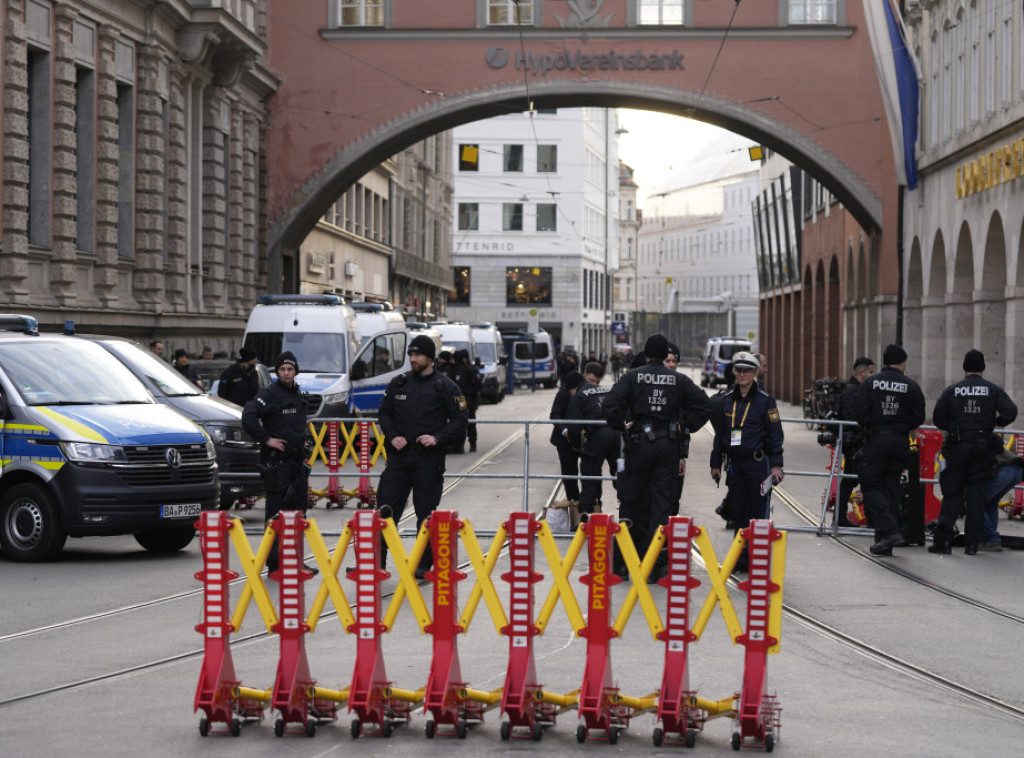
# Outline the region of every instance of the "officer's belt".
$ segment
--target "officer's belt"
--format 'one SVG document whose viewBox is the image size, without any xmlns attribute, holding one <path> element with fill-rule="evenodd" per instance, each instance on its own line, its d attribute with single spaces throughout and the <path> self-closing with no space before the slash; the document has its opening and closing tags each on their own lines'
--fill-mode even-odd
<svg viewBox="0 0 1024 758">
<path fill-rule="evenodd" d="M 867 437 L 870 439 L 879 436 L 900 436 L 904 437 L 908 436 L 909 432 L 908 430 L 903 430 L 888 428 L 882 428 L 880 429 L 872 430 Z"/>
<path fill-rule="evenodd" d="M 766 454 L 764 450 L 758 449 L 751 450 L 740 448 L 730 448 L 728 452 L 729 457 L 735 460 L 747 460 L 752 459 L 756 461 L 764 460 Z"/>
<path fill-rule="evenodd" d="M 671 435 L 668 430 L 652 430 L 651 434 L 652 434 L 654 438 L 667 438 Z M 635 441 L 641 439 L 648 440 L 650 436 L 645 432 L 642 431 L 638 432 L 631 432 L 630 436 Z"/>
</svg>

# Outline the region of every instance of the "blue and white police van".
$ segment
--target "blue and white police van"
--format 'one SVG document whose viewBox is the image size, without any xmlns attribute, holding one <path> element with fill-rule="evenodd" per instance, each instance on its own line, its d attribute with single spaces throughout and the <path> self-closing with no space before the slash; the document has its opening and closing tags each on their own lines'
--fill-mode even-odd
<svg viewBox="0 0 1024 758">
<path fill-rule="evenodd" d="M 303 392 L 307 393 L 307 414 L 309 418 L 345 418 L 360 415 L 376 415 L 384 392 L 392 378 L 411 367 L 406 354 L 409 338 L 404 326 L 361 337 L 354 310 L 341 297 L 334 295 L 271 294 L 260 296 L 248 319 L 243 344 L 255 350 L 260 361 L 271 368 L 277 355 L 286 350 L 296 355 L 300 371 L 296 380 Z"/>
<path fill-rule="evenodd" d="M 39 333 L 36 319 L 21 315 L 0 315 L 0 548 L 9 560 L 28 562 L 52 559 L 60 553 L 68 537 L 132 534 L 142 547 L 157 552 L 181 550 L 195 538 L 194 524 L 202 511 L 218 509 L 220 490 L 214 444 L 201 428 L 169 407 L 157 403 L 145 387 L 120 361 L 99 345 L 69 336 Z"/>
<path fill-rule="evenodd" d="M 709 337 L 706 344 L 701 372 L 700 384 L 704 387 L 715 387 L 717 383 L 727 383 L 726 368 L 736 354 L 740 352 L 749 352 L 753 349 L 751 341 L 740 337 L 732 336 Z"/>
<path fill-rule="evenodd" d="M 554 344 L 550 334 L 542 330 L 534 333 L 523 333 L 520 337 L 511 342 L 510 352 L 512 353 L 514 378 L 516 383 L 528 383 L 537 382 L 548 388 L 556 387 L 558 380 Z M 509 343 L 508 335 L 503 333 L 503 340 Z"/>
</svg>

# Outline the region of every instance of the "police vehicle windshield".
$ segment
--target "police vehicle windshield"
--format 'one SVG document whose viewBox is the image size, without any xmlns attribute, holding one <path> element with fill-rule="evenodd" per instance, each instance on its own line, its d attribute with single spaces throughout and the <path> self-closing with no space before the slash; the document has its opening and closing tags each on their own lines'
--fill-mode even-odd
<svg viewBox="0 0 1024 758">
<path fill-rule="evenodd" d="M 290 351 L 295 355 L 302 374 L 318 373 L 335 374 L 343 374 L 348 372 L 348 356 L 346 350 L 345 335 L 337 333 L 295 332 L 249 332 L 246 337 L 246 345 L 255 350 L 261 362 L 272 367 L 275 359 L 282 351 Z"/>
<path fill-rule="evenodd" d="M 477 355 L 483 363 L 497 363 L 496 347 L 493 343 L 479 342 L 476 346 Z"/>
<path fill-rule="evenodd" d="M 27 405 L 36 406 L 152 403 L 153 399 L 142 383 L 119 361 L 96 344 L 72 340 L 49 340 L 35 338 L 22 342 L 0 342 L 0 365 Z"/>
<path fill-rule="evenodd" d="M 124 340 L 103 340 L 104 345 L 135 372 L 146 377 L 166 396 L 190 396 L 205 394 L 194 383 L 150 352 Z"/>
</svg>

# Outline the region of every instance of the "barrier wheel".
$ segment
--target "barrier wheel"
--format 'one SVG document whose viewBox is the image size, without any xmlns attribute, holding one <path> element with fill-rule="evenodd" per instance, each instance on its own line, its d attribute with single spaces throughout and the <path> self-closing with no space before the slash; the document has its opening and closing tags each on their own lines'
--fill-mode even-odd
<svg viewBox="0 0 1024 758">
<path fill-rule="evenodd" d="M 207 717 L 202 717 L 199 722 L 198 729 L 201 736 L 204 737 L 208 736 L 209 732 L 209 723 Z"/>
<path fill-rule="evenodd" d="M 733 732 L 731 739 L 731 746 L 734 751 L 739 751 L 741 744 L 741 735 L 737 732 Z"/>
<path fill-rule="evenodd" d="M 608 740 L 609 744 L 613 745 L 617 744 L 619 736 L 619 728 L 613 726 L 608 728 Z"/>
<path fill-rule="evenodd" d="M 660 747 L 663 742 L 663 738 L 664 734 L 662 728 L 657 727 L 653 729 L 652 738 L 652 742 L 655 747 Z"/>
<path fill-rule="evenodd" d="M 305 730 L 306 736 L 311 738 L 315 736 L 317 728 L 317 722 L 312 719 L 308 719 L 305 724 Z"/>
<path fill-rule="evenodd" d="M 468 724 L 466 720 L 460 719 L 457 723 L 456 729 L 457 737 L 460 739 L 465 739 L 468 733 Z"/>
<path fill-rule="evenodd" d="M 501 723 L 500 730 L 500 735 L 502 740 L 506 741 L 510 739 L 511 731 L 511 727 L 510 722 L 506 721 Z"/>
<path fill-rule="evenodd" d="M 382 729 L 382 734 L 384 738 L 390 738 L 393 734 L 393 723 L 391 719 L 385 718 L 383 722 Z"/>
<path fill-rule="evenodd" d="M 532 740 L 538 742 L 542 740 L 543 736 L 543 726 L 539 723 L 535 721 L 532 726 Z"/>
<path fill-rule="evenodd" d="M 230 732 L 233 737 L 238 737 L 241 733 L 241 722 L 238 718 L 233 718 L 231 722 L 230 728 Z"/>
<path fill-rule="evenodd" d="M 577 742 L 581 744 L 586 741 L 587 731 L 585 725 L 579 725 L 577 729 L 576 734 Z"/>
<path fill-rule="evenodd" d="M 433 739 L 435 735 L 436 726 L 434 720 L 428 720 L 425 725 L 425 733 L 428 739 Z"/>
<path fill-rule="evenodd" d="M 772 752 L 775 744 L 774 737 L 771 733 L 765 736 L 765 752 Z"/>
<path fill-rule="evenodd" d="M 283 736 L 285 728 L 285 724 L 283 718 L 278 718 L 274 724 L 274 732 L 275 736 L 279 738 Z"/>
<path fill-rule="evenodd" d="M 692 748 L 695 746 L 697 734 L 697 729 L 688 729 L 686 733 L 685 743 L 687 748 Z"/>
<path fill-rule="evenodd" d="M 358 739 L 361 731 L 360 722 L 358 719 L 353 719 L 350 726 L 351 735 L 353 739 Z"/>
</svg>

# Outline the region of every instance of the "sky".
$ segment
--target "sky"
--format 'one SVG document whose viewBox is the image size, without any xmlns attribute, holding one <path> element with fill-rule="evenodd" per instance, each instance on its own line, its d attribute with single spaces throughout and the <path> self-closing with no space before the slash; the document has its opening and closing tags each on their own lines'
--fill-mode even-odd
<svg viewBox="0 0 1024 758">
<path fill-rule="evenodd" d="M 637 206 L 642 209 L 646 198 L 653 193 L 677 170 L 699 154 L 704 147 L 726 132 L 719 128 L 702 122 L 657 112 L 619 109 L 619 126 L 629 131 L 619 135 L 619 158 L 634 169 L 634 178 L 639 187 L 637 195 Z"/>
</svg>

